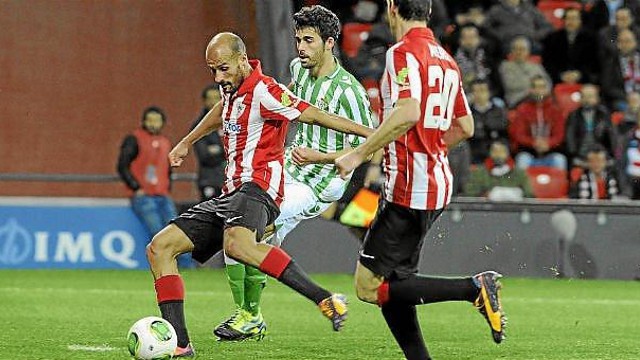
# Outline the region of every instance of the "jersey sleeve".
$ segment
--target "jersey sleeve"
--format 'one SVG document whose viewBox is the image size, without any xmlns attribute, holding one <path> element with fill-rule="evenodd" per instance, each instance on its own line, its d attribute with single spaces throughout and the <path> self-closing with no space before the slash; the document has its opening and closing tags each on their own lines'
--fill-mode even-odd
<svg viewBox="0 0 640 360">
<path fill-rule="evenodd" d="M 391 79 L 392 93 L 398 94 L 398 99 L 412 98 L 421 101 L 422 95 L 422 84 L 420 70 L 420 66 L 417 60 L 413 54 L 403 49 L 401 46 L 391 48 L 387 51 L 386 58 L 386 70 Z"/>
<path fill-rule="evenodd" d="M 267 90 L 261 93 L 260 106 L 260 116 L 268 120 L 285 121 L 291 121 L 300 117 L 301 114 L 311 105 L 297 97 L 283 85 L 274 82 L 267 85 Z"/>
</svg>

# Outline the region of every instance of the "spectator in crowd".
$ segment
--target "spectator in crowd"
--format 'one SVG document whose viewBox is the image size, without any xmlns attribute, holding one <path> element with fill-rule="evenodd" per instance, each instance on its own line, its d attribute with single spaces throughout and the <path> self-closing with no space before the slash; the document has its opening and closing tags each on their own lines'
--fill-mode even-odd
<svg viewBox="0 0 640 360">
<path fill-rule="evenodd" d="M 478 28 L 474 25 L 466 25 L 460 29 L 459 44 L 454 56 L 463 76 L 462 80 L 465 91 L 470 91 L 471 84 L 476 80 L 484 80 L 488 82 L 493 92 L 498 88 L 494 85 L 499 82 L 496 69 L 497 66 L 494 54 L 487 44 L 481 39 Z"/>
<path fill-rule="evenodd" d="M 624 192 L 630 193 L 632 199 L 636 200 L 640 200 L 640 116 L 635 120 L 637 121 L 636 126 L 629 131 L 624 143 L 625 144 L 624 149 L 622 162 L 621 166 L 623 170 L 622 172 L 625 186 L 630 189 Z"/>
<path fill-rule="evenodd" d="M 498 1 L 494 0 L 447 0 L 446 3 L 448 10 L 449 14 L 457 15 L 468 12 L 472 8 L 479 8 L 483 12 L 489 10 Z"/>
<path fill-rule="evenodd" d="M 194 150 L 198 164 L 198 173 L 197 184 L 201 197 L 202 201 L 207 200 L 220 195 L 224 180 L 224 170 L 226 165 L 226 161 L 221 136 L 219 131 L 213 131 L 194 144 Z M 203 108 L 199 116 L 194 122 L 191 128 L 193 129 L 209 111 L 221 98 L 219 90 L 217 85 L 212 85 L 205 88 L 202 93 Z"/>
<path fill-rule="evenodd" d="M 565 156 L 559 152 L 564 139 L 565 123 L 561 110 L 550 95 L 550 84 L 544 76 L 537 75 L 531 81 L 530 97 L 518 106 L 513 119 L 509 126 L 509 131 L 512 142 L 512 147 L 517 150 L 516 163 L 519 168 L 526 169 L 530 166 L 552 166 L 567 171 L 567 161 Z"/>
<path fill-rule="evenodd" d="M 616 134 L 608 111 L 604 106 L 600 104 L 599 90 L 595 85 L 587 84 L 581 88 L 581 106 L 569 115 L 566 122 L 565 141 L 567 155 L 573 165 L 578 165 L 586 159 L 587 151 L 592 148 L 594 144 L 598 144 L 604 148 L 608 156 L 614 158 L 616 147 Z"/>
<path fill-rule="evenodd" d="M 525 37 L 518 36 L 514 38 L 511 44 L 511 51 L 508 59 L 503 61 L 499 67 L 499 72 L 504 92 L 504 97 L 509 108 L 514 108 L 517 104 L 528 96 L 532 77 L 539 76 L 549 79 L 549 77 L 542 65 L 531 61 L 530 57 L 531 53 L 529 40 Z"/>
<path fill-rule="evenodd" d="M 640 93 L 635 91 L 634 91 L 627 94 L 627 105 L 624 111 L 620 112 L 620 120 L 617 126 L 617 131 L 619 136 L 626 137 L 629 131 L 636 126 L 638 117 L 640 114 Z M 622 144 L 621 142 L 618 144 Z"/>
<path fill-rule="evenodd" d="M 470 146 L 471 156 L 471 163 L 476 164 L 482 163 L 488 156 L 489 145 L 496 140 L 508 141 L 508 131 L 507 127 L 508 123 L 506 112 L 503 101 L 498 98 L 492 98 L 489 86 L 486 80 L 475 80 L 471 86 L 470 105 L 474 120 L 474 136 L 468 140 Z"/>
<path fill-rule="evenodd" d="M 636 19 L 640 19 L 640 2 L 637 0 L 596 0 L 588 14 L 587 25 L 596 32 L 603 28 L 614 24 L 617 20 L 615 15 L 617 10 L 621 8 L 628 8 Z"/>
<path fill-rule="evenodd" d="M 386 15 L 384 15 L 380 21 L 374 24 L 367 38 L 361 45 L 355 58 L 350 61 L 350 66 L 354 75 L 359 80 L 368 79 L 372 79 L 379 81 L 384 71 L 386 58 L 386 52 L 391 45 L 396 43 L 388 24 Z"/>
<path fill-rule="evenodd" d="M 503 51 L 501 45 L 498 44 L 498 40 L 488 33 L 484 25 L 486 19 L 485 12 L 481 6 L 477 5 L 469 6 L 469 9 L 464 12 L 455 13 L 455 21 L 450 28 L 443 39 L 444 46 L 453 54 L 458 50 L 461 29 L 467 26 L 475 26 L 478 30 L 483 43 L 490 48 L 497 58 L 503 58 Z"/>
<path fill-rule="evenodd" d="M 485 26 L 488 32 L 502 44 L 504 53 L 508 50 L 507 46 L 518 36 L 524 36 L 531 40 L 536 53 L 541 49 L 541 42 L 553 29 L 552 25 L 548 22 L 542 13 L 533 5 L 525 0 L 500 0 L 499 3 L 490 8 L 486 16 Z"/>
<path fill-rule="evenodd" d="M 586 152 L 586 168 L 577 181 L 570 187 L 569 197 L 576 199 L 591 199 L 596 200 L 611 199 L 617 197 L 620 192 L 619 182 L 614 171 L 607 170 L 607 150 L 599 144 L 592 144 Z"/>
<path fill-rule="evenodd" d="M 165 113 L 159 107 L 149 107 L 143 111 L 141 127 L 125 137 L 121 146 L 117 166 L 118 174 L 126 186 L 131 200 L 132 210 L 149 232 L 149 240 L 166 225 L 172 219 L 178 215 L 175 206 L 170 196 L 171 172 L 168 156 L 171 149 L 171 141 L 161 133 L 166 121 Z M 191 262 L 189 254 L 179 257 L 179 265 L 189 267 Z"/>
<path fill-rule="evenodd" d="M 611 109 L 622 111 L 626 108 L 626 97 L 629 92 L 640 91 L 640 52 L 638 51 L 636 38 L 633 32 L 629 30 L 624 30 L 620 32 L 617 41 L 617 47 L 618 51 L 616 55 L 608 58 L 603 65 L 603 69 L 607 69 L 601 73 L 601 79 L 603 94 Z"/>
<path fill-rule="evenodd" d="M 597 51 L 596 41 L 593 35 L 582 27 L 581 12 L 579 9 L 568 9 L 564 15 L 564 28 L 555 31 L 549 35 L 544 39 L 543 60 L 543 65 L 549 73 L 554 84 L 562 82 L 567 83 L 595 83 L 597 79 L 598 68 Z"/>
<path fill-rule="evenodd" d="M 453 177 L 453 190 L 452 195 L 455 196 L 459 195 L 463 190 L 466 183 L 469 177 L 471 165 L 471 153 L 469 143 L 467 140 L 463 140 L 455 146 L 449 149 L 447 156 Z"/>
<path fill-rule="evenodd" d="M 633 16 L 628 8 L 619 8 L 615 13 L 615 23 L 600 29 L 597 34 L 598 48 L 598 54 L 600 62 L 602 63 L 609 57 L 614 56 L 617 52 L 616 46 L 619 33 L 624 30 L 630 30 L 635 34 L 637 39 L 640 34 L 640 29 L 635 25 Z"/>
<path fill-rule="evenodd" d="M 493 141 L 490 146 L 489 157 L 485 159 L 484 164 L 472 171 L 469 181 L 465 185 L 464 196 L 487 197 L 492 200 L 519 200 L 525 197 L 534 197 L 532 191 L 527 174 L 524 170 L 515 167 L 513 159 L 510 157 L 508 145 L 502 141 Z"/>
</svg>

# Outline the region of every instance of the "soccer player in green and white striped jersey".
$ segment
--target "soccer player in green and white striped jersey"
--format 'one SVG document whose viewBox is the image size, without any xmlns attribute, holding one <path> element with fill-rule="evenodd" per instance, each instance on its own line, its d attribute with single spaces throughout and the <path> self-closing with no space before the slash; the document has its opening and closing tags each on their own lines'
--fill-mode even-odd
<svg viewBox="0 0 640 360">
<path fill-rule="evenodd" d="M 341 27 L 336 15 L 320 5 L 304 8 L 294 15 L 295 37 L 299 56 L 291 62 L 290 69 L 292 77 L 290 88 L 299 97 L 325 111 L 343 116 L 365 126 L 374 127 L 367 95 L 361 84 L 339 64 L 332 51 L 337 42 Z M 285 151 L 285 178 L 284 199 L 280 207 L 281 213 L 274 224 L 275 232 L 270 242 L 279 245 L 287 234 L 303 220 L 317 216 L 323 212 L 335 201 L 341 198 L 350 180 L 340 177 L 333 163 L 336 158 L 360 144 L 364 139 L 318 126 L 298 123 L 294 143 Z M 226 271 L 237 308 L 233 315 L 215 328 L 214 333 L 220 340 L 242 340 L 250 338 L 262 339 L 266 331 L 266 326 L 260 311 L 260 299 L 267 277 L 254 268 L 242 265 L 225 256 Z"/>
</svg>

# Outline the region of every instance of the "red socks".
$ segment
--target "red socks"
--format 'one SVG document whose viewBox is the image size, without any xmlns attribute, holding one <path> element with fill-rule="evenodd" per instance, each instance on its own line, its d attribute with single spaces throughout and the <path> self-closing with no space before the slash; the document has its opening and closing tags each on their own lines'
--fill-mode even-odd
<svg viewBox="0 0 640 360">
<path fill-rule="evenodd" d="M 379 306 L 381 307 L 386 304 L 389 300 L 389 283 L 388 281 L 384 281 L 378 288 L 377 293 L 377 301 Z"/>
<path fill-rule="evenodd" d="M 276 247 L 272 247 L 265 258 L 259 266 L 259 269 L 263 272 L 277 279 L 279 279 L 281 275 L 284 271 L 291 261 L 291 259 L 289 255 L 281 249 Z"/>
<path fill-rule="evenodd" d="M 155 281 L 155 287 L 157 298 L 158 304 L 169 301 L 184 301 L 184 284 L 182 279 L 180 275 L 166 275 L 159 278 Z"/>
</svg>

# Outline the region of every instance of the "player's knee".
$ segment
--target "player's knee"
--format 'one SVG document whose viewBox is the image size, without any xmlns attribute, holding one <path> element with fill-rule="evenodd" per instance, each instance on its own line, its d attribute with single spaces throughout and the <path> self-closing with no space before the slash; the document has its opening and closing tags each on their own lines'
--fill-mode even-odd
<svg viewBox="0 0 640 360">
<path fill-rule="evenodd" d="M 236 235 L 240 235 L 233 229 L 228 229 L 226 235 L 224 243 L 224 248 L 226 255 L 236 260 L 242 261 L 246 256 L 246 246 L 244 241 Z"/>
<path fill-rule="evenodd" d="M 147 258 L 152 261 L 158 258 L 171 258 L 188 251 L 187 246 L 189 244 L 172 238 L 168 232 L 161 231 L 153 237 L 151 242 L 146 247 Z"/>
<path fill-rule="evenodd" d="M 359 278 L 356 278 L 356 284 L 355 286 L 356 290 L 356 294 L 359 300 L 363 301 L 368 303 L 377 304 L 377 287 L 370 283 Z"/>
</svg>

